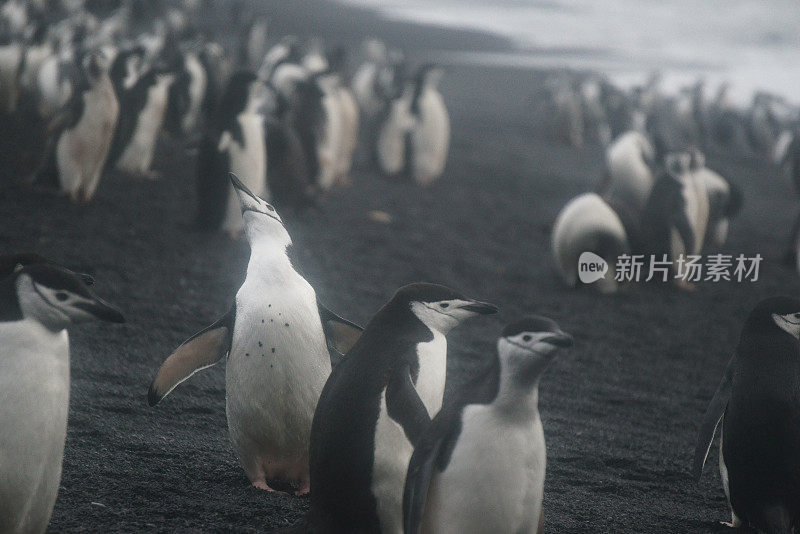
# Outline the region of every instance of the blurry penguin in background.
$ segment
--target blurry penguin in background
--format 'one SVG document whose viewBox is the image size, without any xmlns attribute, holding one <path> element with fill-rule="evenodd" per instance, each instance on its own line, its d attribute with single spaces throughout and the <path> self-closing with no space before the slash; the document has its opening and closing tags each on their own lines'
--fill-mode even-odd
<svg viewBox="0 0 800 534">
<path fill-rule="evenodd" d="M 382 172 L 389 177 L 405 174 L 421 185 L 428 185 L 439 177 L 444 170 L 450 143 L 450 125 L 449 116 L 441 94 L 437 87 L 443 73 L 439 67 L 428 63 L 419 68 L 413 80 L 408 82 L 401 93 L 389 103 L 378 135 L 375 151 L 377 162 Z"/>
<path fill-rule="evenodd" d="M 243 225 L 239 204 L 230 184 L 229 174 L 233 173 L 255 194 L 263 198 L 270 198 L 266 177 L 266 148 L 264 118 L 260 111 L 266 98 L 266 88 L 252 72 L 243 71 L 233 74 L 220 100 L 212 130 L 202 139 L 198 161 L 198 196 L 199 204 L 197 224 L 200 229 L 206 231 L 223 230 L 235 239 L 242 233 Z"/>
<path fill-rule="evenodd" d="M 189 135 L 197 131 L 201 124 L 206 93 L 209 83 L 208 74 L 198 54 L 189 51 L 172 60 L 178 64 L 174 67 L 175 79 L 169 89 L 169 104 L 167 112 L 166 124 L 168 131 L 174 135 Z"/>
<path fill-rule="evenodd" d="M 83 82 L 67 105 L 48 127 L 51 133 L 45 160 L 33 178 L 53 183 L 55 177 L 61 189 L 75 202 L 91 200 L 97 188 L 113 138 L 118 119 L 119 105 L 108 72 L 108 61 L 101 53 L 93 52 L 86 55 L 83 61 Z"/>
<path fill-rule="evenodd" d="M 414 92 L 410 106 L 410 112 L 414 120 L 410 133 L 410 152 L 407 157 L 410 173 L 418 184 L 427 185 L 440 177 L 444 170 L 450 144 L 450 119 L 442 96 L 438 89 L 443 73 L 441 68 L 432 64 L 421 66 L 417 73 L 414 84 Z"/>
<path fill-rule="evenodd" d="M 0 110 L 7 114 L 13 114 L 17 109 L 17 105 L 20 91 L 19 80 L 23 65 L 24 55 L 24 49 L 21 43 L 17 42 L 10 42 L 0 45 Z"/>
<path fill-rule="evenodd" d="M 273 88 L 271 106 L 265 110 L 267 165 L 267 174 L 269 189 L 272 195 L 273 203 L 280 207 L 289 206 L 300 208 L 314 205 L 314 194 L 316 189 L 312 183 L 305 154 L 297 129 L 295 111 L 290 103 Z"/>
<path fill-rule="evenodd" d="M 359 108 L 353 93 L 342 81 L 341 76 L 335 92 L 337 97 L 340 116 L 340 142 L 334 170 L 336 184 L 345 185 L 350 182 L 349 174 L 352 168 L 353 158 L 358 144 L 360 120 Z M 329 67 L 332 71 L 340 73 L 345 70 L 346 54 L 344 47 L 336 47 L 328 53 L 328 58 Z"/>
<path fill-rule="evenodd" d="M 120 123 L 115 136 L 116 145 L 108 164 L 128 174 L 152 178 L 156 178 L 151 169 L 155 149 L 155 145 L 162 128 L 168 103 L 168 93 L 175 77 L 173 73 L 151 68 L 137 80 L 133 87 L 126 94 L 126 99 L 122 102 Z"/>
</svg>

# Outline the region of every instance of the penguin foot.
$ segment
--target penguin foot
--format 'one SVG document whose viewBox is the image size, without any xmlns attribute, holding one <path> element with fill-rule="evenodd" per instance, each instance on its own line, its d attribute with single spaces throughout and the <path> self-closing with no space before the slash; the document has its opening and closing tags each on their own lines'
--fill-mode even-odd
<svg viewBox="0 0 800 534">
<path fill-rule="evenodd" d="M 265 479 L 261 479 L 259 480 L 253 481 L 252 484 L 255 488 L 269 492 L 274 492 L 276 491 L 267 484 Z"/>
<path fill-rule="evenodd" d="M 302 496 L 308 494 L 310 491 L 310 481 L 306 480 L 307 481 L 303 481 L 296 491 L 294 492 L 295 496 Z"/>
</svg>

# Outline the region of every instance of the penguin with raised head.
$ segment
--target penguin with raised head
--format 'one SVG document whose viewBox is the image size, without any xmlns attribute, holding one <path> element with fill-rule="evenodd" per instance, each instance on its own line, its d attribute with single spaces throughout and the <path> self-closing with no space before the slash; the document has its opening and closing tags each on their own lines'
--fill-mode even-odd
<svg viewBox="0 0 800 534">
<path fill-rule="evenodd" d="M 572 346 L 572 337 L 562 331 L 554 321 L 540 316 L 531 316 L 507 326 L 497 344 L 498 357 L 493 356 L 491 364 L 458 391 L 453 401 L 447 403 L 420 437 L 410 460 L 403 498 L 404 534 L 482 532 L 544 532 L 542 507 L 546 462 L 545 438 L 538 408 L 538 388 L 540 377 L 559 349 Z"/>
<path fill-rule="evenodd" d="M 74 94 L 70 102 L 49 125 L 50 139 L 45 159 L 37 171 L 36 178 L 52 182 L 55 177 L 62 191 L 76 202 L 88 202 L 93 197 L 100 180 L 118 121 L 119 105 L 108 72 L 108 62 L 102 53 L 92 52 L 85 56 L 83 62 L 83 82 Z"/>
<path fill-rule="evenodd" d="M 197 182 L 199 207 L 197 218 L 198 228 L 207 231 L 223 230 L 235 239 L 242 233 L 243 224 L 238 200 L 230 184 L 229 176 L 232 172 L 256 195 L 270 199 L 266 175 L 266 142 L 263 116 L 260 112 L 267 94 L 266 87 L 252 72 L 240 71 L 232 76 L 218 106 L 212 130 L 207 133 L 202 140 L 198 160 L 198 178 Z"/>
<path fill-rule="evenodd" d="M 234 304 L 221 319 L 188 339 L 170 355 L 160 368 L 150 387 L 148 397 L 151 406 L 156 404 L 179 384 L 198 371 L 214 365 L 227 356 L 226 373 L 226 412 L 230 437 L 235 453 L 254 487 L 272 491 L 267 482 L 276 479 L 295 484 L 298 495 L 307 492 L 309 485 L 309 438 L 315 406 L 334 362 L 347 352 L 361 333 L 360 327 L 339 317 L 319 303 L 313 288 L 297 271 L 290 257 L 292 242 L 275 208 L 252 193 L 243 183 L 232 177 L 251 251 L 246 278 L 237 293 Z"/>
<path fill-rule="evenodd" d="M 717 429 L 721 430 L 719 465 L 723 486 L 732 514 L 730 526 L 749 526 L 767 534 L 790 534 L 800 528 L 800 424 L 800 394 L 796 386 L 800 370 L 800 300 L 787 297 L 776 297 L 761 301 L 752 311 L 744 324 L 736 351 L 731 359 L 703 418 L 694 455 L 693 475 L 699 480 Z"/>
<path fill-rule="evenodd" d="M 24 266 L 18 265 L 11 274 L 0 280 L 0 398 L 4 399 L 0 412 L 0 493 L 0 532 L 44 532 L 50 519 L 59 489 L 66 433 L 69 399 L 70 352 L 67 328 L 72 325 L 97 320 L 120 323 L 124 321 L 119 311 L 102 301 L 78 275 L 52 264 L 32 263 Z"/>
<path fill-rule="evenodd" d="M 381 532 L 385 534 L 402 532 L 402 506 L 403 482 L 414 445 L 430 419 L 441 408 L 444 391 L 447 354 L 446 334 L 465 319 L 475 316 L 496 313 L 497 307 L 470 299 L 447 287 L 431 284 L 417 283 L 402 287 L 371 319 L 362 335 L 328 379 L 317 406 L 311 433 L 311 507 L 307 519 L 309 528 L 316 532 Z"/>
</svg>

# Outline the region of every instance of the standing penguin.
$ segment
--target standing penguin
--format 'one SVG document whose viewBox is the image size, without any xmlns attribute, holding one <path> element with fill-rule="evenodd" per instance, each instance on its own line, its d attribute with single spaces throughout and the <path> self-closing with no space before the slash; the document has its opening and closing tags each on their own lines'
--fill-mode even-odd
<svg viewBox="0 0 800 534">
<path fill-rule="evenodd" d="M 232 177 L 245 223 L 245 233 L 252 249 L 246 277 L 230 310 L 218 321 L 185 341 L 162 365 L 150 387 L 148 397 L 151 406 L 156 404 L 179 384 L 198 371 L 214 365 L 227 355 L 226 376 L 226 412 L 231 443 L 253 486 L 272 491 L 266 481 L 277 479 L 297 484 L 297 494 L 308 492 L 308 446 L 314 408 L 331 369 L 331 361 L 347 351 L 361 333 L 361 328 L 335 315 L 318 302 L 314 289 L 296 270 L 289 256 L 292 243 L 280 217 L 272 206 L 249 191 L 244 184 Z"/>
<path fill-rule="evenodd" d="M 414 118 L 411 112 L 411 103 L 414 93 L 412 86 L 406 86 L 398 95 L 389 99 L 379 120 L 378 131 L 375 138 L 374 151 L 375 162 L 382 173 L 389 178 L 398 177 L 406 171 L 408 159 L 408 135 L 414 124 Z"/>
<path fill-rule="evenodd" d="M 266 95 L 266 89 L 252 72 L 238 72 L 232 76 L 218 106 L 213 130 L 203 139 L 198 160 L 198 196 L 199 206 L 197 220 L 198 226 L 205 231 L 223 230 L 235 239 L 240 236 L 243 226 L 239 203 L 230 185 L 229 174 L 233 172 L 255 195 L 270 198 L 266 177 L 266 148 L 264 118 L 260 111 Z"/>
<path fill-rule="evenodd" d="M 39 178 L 56 177 L 60 187 L 74 202 L 91 200 L 98 186 L 118 121 L 119 105 L 108 72 L 108 62 L 101 53 L 89 53 L 83 60 L 83 85 L 77 88 L 70 102 L 48 127 L 51 133 L 48 151 L 43 164 L 36 173 Z"/>
<path fill-rule="evenodd" d="M 123 317 L 118 311 L 102 301 L 79 277 L 70 271 L 51 264 L 30 264 L 18 267 L 0 282 L 0 397 L 3 401 L 0 411 L 0 493 L 0 532 L 44 532 L 50 519 L 59 488 L 66 432 L 69 398 L 69 341 L 66 329 L 71 325 L 96 320 L 123 323 Z"/>
<path fill-rule="evenodd" d="M 693 474 L 699 480 L 715 434 L 721 420 L 719 465 L 723 485 L 732 513 L 731 526 L 748 525 L 768 534 L 790 534 L 800 528 L 800 434 L 800 394 L 796 383 L 800 372 L 800 300 L 786 297 L 775 297 L 760 302 L 750 314 L 744 325 L 736 352 L 731 359 L 703 418 L 694 455 Z"/>
<path fill-rule="evenodd" d="M 408 170 L 418 184 L 426 185 L 440 177 L 444 170 L 450 144 L 450 119 L 442 96 L 437 87 L 443 75 L 442 68 L 429 64 L 421 67 L 417 72 L 414 84 L 414 91 L 409 109 L 413 119 L 413 125 L 410 131 L 409 140 Z"/>
<path fill-rule="evenodd" d="M 438 285 L 418 283 L 404 286 L 378 311 L 341 364 L 334 369 L 324 388 L 315 413 L 311 434 L 311 507 L 308 518 L 311 527 L 321 532 L 379 532 L 391 534 L 402 532 L 402 504 L 403 482 L 414 444 L 431 417 L 440 409 L 444 392 L 448 332 L 464 320 L 475 315 L 496 313 L 497 307 L 469 299 L 451 289 Z"/>
<path fill-rule="evenodd" d="M 405 534 L 432 533 L 492 532 L 543 533 L 542 502 L 546 462 L 545 440 L 538 408 L 538 386 L 541 375 L 558 350 L 572 345 L 572 337 L 564 332 L 549 318 L 533 316 L 507 326 L 497 344 L 498 358 L 493 356 L 491 365 L 463 388 L 453 401 L 443 408 L 421 436 L 410 461 L 403 500 Z"/>
<path fill-rule="evenodd" d="M 606 151 L 605 155 L 607 170 L 606 182 L 601 185 L 601 194 L 607 199 L 613 200 L 631 208 L 637 215 L 644 208 L 654 183 L 653 167 L 657 159 L 656 151 L 653 145 L 644 134 L 637 131 L 628 131 L 613 141 Z"/>
<path fill-rule="evenodd" d="M 168 92 L 174 80 L 174 74 L 150 68 L 138 78 L 130 89 L 124 92 L 121 101 L 121 116 L 109 156 L 108 167 L 114 166 L 125 173 L 153 178 L 151 168 L 157 140 L 163 126 L 168 100 Z"/>
</svg>

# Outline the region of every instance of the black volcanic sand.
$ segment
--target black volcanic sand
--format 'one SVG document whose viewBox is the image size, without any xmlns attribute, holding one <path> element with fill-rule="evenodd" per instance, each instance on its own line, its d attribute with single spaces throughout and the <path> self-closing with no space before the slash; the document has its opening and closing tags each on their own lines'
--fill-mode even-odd
<svg viewBox="0 0 800 534">
<path fill-rule="evenodd" d="M 446 175 L 428 189 L 387 181 L 367 170 L 356 169 L 353 187 L 333 191 L 322 199 L 320 212 L 282 212 L 302 265 L 321 299 L 336 311 L 363 324 L 400 285 L 415 281 L 438 281 L 501 306 L 500 315 L 472 320 L 451 333 L 448 392 L 482 359 L 492 354 L 502 326 L 528 312 L 549 315 L 576 338 L 575 347 L 563 353 L 542 378 L 540 407 L 549 451 L 544 505 L 548 532 L 725 532 L 717 522 L 730 519 L 716 467 L 716 447 L 699 486 L 688 476 L 698 424 L 736 342 L 747 312 L 763 297 L 798 293 L 797 274 L 778 263 L 797 202 L 764 161 L 709 155 L 710 164 L 745 190 L 745 206 L 723 251 L 765 256 L 758 283 L 704 283 L 692 294 L 656 287 L 636 287 L 619 296 L 603 297 L 592 291 L 566 289 L 555 276 L 549 245 L 549 229 L 559 209 L 573 196 L 591 188 L 604 170 L 600 147 L 572 149 L 549 142 L 533 98 L 541 84 L 542 73 L 452 67 L 441 87 L 452 114 L 453 140 Z M 157 182 L 107 175 L 91 205 L 73 205 L 55 194 L 11 188 L 0 190 L 0 252 L 34 250 L 97 276 L 96 291 L 125 311 L 126 325 L 89 324 L 72 330 L 72 398 L 61 488 L 50 528 L 53 532 L 175 531 L 261 531 L 295 522 L 307 508 L 308 499 L 253 489 L 238 464 L 226 434 L 223 365 L 195 376 L 154 409 L 146 405 L 146 389 L 159 364 L 181 341 L 225 312 L 243 278 L 248 255 L 247 244 L 192 231 L 194 157 L 177 141 L 163 140 L 154 166 L 164 174 Z M 373 209 L 391 214 L 391 224 L 374 223 L 367 215 Z M 13 178 L 7 165 L 1 167 L 5 184 Z M 14 155 L 6 138 L 4 160 Z"/>
</svg>

